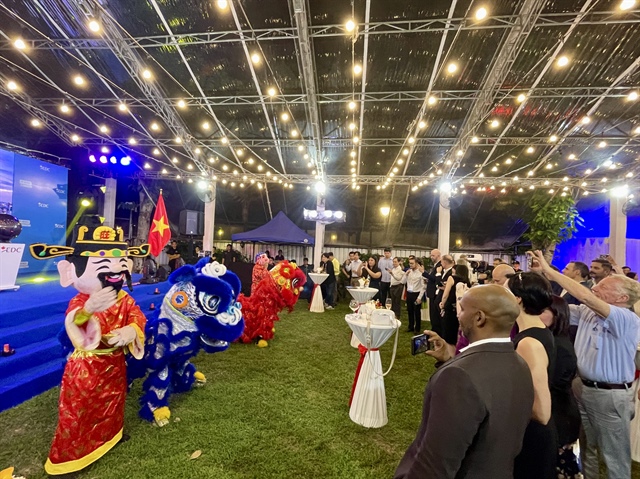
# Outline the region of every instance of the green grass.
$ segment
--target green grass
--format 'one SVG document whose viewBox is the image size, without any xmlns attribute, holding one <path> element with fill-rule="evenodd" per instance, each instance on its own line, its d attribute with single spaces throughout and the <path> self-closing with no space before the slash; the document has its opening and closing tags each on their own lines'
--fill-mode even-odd
<svg viewBox="0 0 640 479">
<path fill-rule="evenodd" d="M 119 445 L 99 461 L 79 474 L 79 478 L 119 479 L 199 478 L 390 478 L 404 452 L 414 437 L 421 418 L 423 388 L 433 371 L 433 360 L 424 356 L 411 357 L 409 347 L 410 334 L 401 329 L 396 362 L 390 374 L 385 378 L 389 423 L 381 429 L 366 429 L 353 423 L 348 417 L 348 400 L 358 357 L 357 351 L 349 346 L 349 329 L 343 319 L 348 310 L 344 305 L 323 314 L 308 313 L 305 300 L 290 314 L 282 314 L 274 340 L 264 350 L 252 345 L 233 344 L 227 352 L 212 355 L 202 354 L 194 361 L 208 379 L 206 386 L 171 398 L 172 420 L 168 426 L 159 429 L 137 418 L 137 399 L 140 395 L 140 381 L 134 385 L 127 402 L 125 429 L 132 439 Z M 43 468 L 56 424 L 58 392 L 57 388 L 0 415 L 0 469 L 15 465 L 17 473 L 33 479 L 46 477 Z M 389 367 L 393 338 L 381 350 L 383 369 Z M 203 452 L 198 459 L 190 461 L 189 457 L 196 449 Z"/>
</svg>

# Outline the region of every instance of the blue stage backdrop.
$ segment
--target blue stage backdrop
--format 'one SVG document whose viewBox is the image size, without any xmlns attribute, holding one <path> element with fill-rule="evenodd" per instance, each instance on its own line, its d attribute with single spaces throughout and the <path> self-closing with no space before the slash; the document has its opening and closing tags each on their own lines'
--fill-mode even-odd
<svg viewBox="0 0 640 479">
<path fill-rule="evenodd" d="M 12 209 L 13 184 L 14 170 L 14 154 L 10 152 L 0 149 L 0 213 L 7 214 L 12 214 Z"/>
<path fill-rule="evenodd" d="M 13 214 L 18 218 L 22 225 L 22 234 L 13 241 L 28 244 L 37 243 L 57 244 L 62 245 L 66 244 L 67 193 L 68 187 L 68 169 L 18 154 L 14 154 L 13 201 Z M 26 250 L 18 273 L 23 274 L 30 274 L 54 271 L 57 260 L 35 260 Z"/>
</svg>

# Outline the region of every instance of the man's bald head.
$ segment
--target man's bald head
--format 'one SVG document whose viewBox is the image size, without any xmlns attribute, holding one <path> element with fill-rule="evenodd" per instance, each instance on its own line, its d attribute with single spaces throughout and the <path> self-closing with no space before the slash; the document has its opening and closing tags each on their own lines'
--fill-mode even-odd
<svg viewBox="0 0 640 479">
<path fill-rule="evenodd" d="M 461 311 L 458 316 L 463 334 L 472 342 L 483 339 L 498 337 L 508 337 L 517 318 L 520 313 L 520 309 L 514 295 L 504 287 L 496 285 L 484 285 L 474 287 L 465 293 L 460 302 Z"/>
<path fill-rule="evenodd" d="M 510 266 L 506 264 L 500 264 L 493 269 L 492 275 L 493 283 L 503 286 L 505 285 L 508 279 L 507 275 L 515 274 L 515 270 Z"/>
<path fill-rule="evenodd" d="M 433 249 L 430 254 L 430 257 L 433 262 L 436 263 L 441 260 L 441 254 L 440 250 L 436 249 Z"/>
</svg>

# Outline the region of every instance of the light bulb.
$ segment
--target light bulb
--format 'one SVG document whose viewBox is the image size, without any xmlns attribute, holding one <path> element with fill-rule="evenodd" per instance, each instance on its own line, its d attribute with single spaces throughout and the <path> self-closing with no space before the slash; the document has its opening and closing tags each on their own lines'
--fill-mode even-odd
<svg viewBox="0 0 640 479">
<path fill-rule="evenodd" d="M 289 120 L 290 118 L 289 114 L 287 112 L 283 112 L 281 115 L 281 120 L 285 122 Z"/>
<path fill-rule="evenodd" d="M 353 66 L 353 71 L 355 75 L 360 75 L 362 72 L 362 66 L 358 64 L 357 64 Z"/>
<path fill-rule="evenodd" d="M 251 60 L 254 65 L 256 65 L 260 63 L 261 61 L 261 56 L 257 53 L 253 53 L 251 56 Z"/>
<path fill-rule="evenodd" d="M 84 85 L 85 81 L 83 77 L 80 75 L 76 75 L 73 79 L 74 83 L 79 86 L 80 86 Z"/>
<path fill-rule="evenodd" d="M 216 5 L 219 9 L 223 10 L 226 10 L 228 6 L 228 1 L 226 0 L 218 0 L 216 1 Z"/>
<path fill-rule="evenodd" d="M 124 112 L 128 111 L 128 108 L 126 104 L 124 103 L 120 103 L 118 106 L 119 111 Z"/>
<path fill-rule="evenodd" d="M 436 104 L 438 98 L 432 95 L 430 95 L 427 101 L 428 105 L 432 106 Z"/>
<path fill-rule="evenodd" d="M 270 87 L 269 89 L 268 87 L 267 93 L 269 97 L 274 97 L 276 94 L 276 89 L 272 87 Z"/>
<path fill-rule="evenodd" d="M 458 67 L 456 63 L 452 62 L 447 66 L 447 69 L 448 73 L 452 74 L 456 72 L 458 69 Z"/>
<path fill-rule="evenodd" d="M 186 102 L 184 100 L 180 99 L 177 103 L 177 107 L 182 109 L 186 108 Z"/>
<path fill-rule="evenodd" d="M 349 110 L 355 110 L 357 106 L 356 102 L 354 101 L 350 101 L 348 105 Z"/>
<path fill-rule="evenodd" d="M 569 61 L 568 57 L 563 55 L 564 56 L 559 57 L 557 61 L 557 65 L 560 67 L 564 67 L 564 66 L 568 65 Z"/>
<path fill-rule="evenodd" d="M 146 69 L 144 69 L 142 73 L 143 78 L 147 79 L 148 80 L 152 78 L 152 74 L 150 70 Z"/>
<path fill-rule="evenodd" d="M 35 119 L 35 118 L 31 120 L 31 125 L 34 127 L 39 127 L 41 126 L 41 122 L 37 119 Z"/>
<path fill-rule="evenodd" d="M 486 18 L 488 13 L 486 8 L 482 7 L 481 7 L 477 9 L 475 15 L 476 20 L 480 21 L 485 19 Z"/>
<path fill-rule="evenodd" d="M 98 21 L 94 20 L 92 20 L 88 23 L 88 27 L 92 32 L 96 33 L 100 31 L 101 27 Z"/>
<path fill-rule="evenodd" d="M 420 121 L 418 124 L 418 128 L 420 129 L 424 129 L 426 126 L 426 122 L 424 121 Z"/>
<path fill-rule="evenodd" d="M 526 95 L 524 94 L 519 94 L 516 99 L 518 103 L 521 103 L 525 101 L 526 99 Z"/>
<path fill-rule="evenodd" d="M 345 29 L 349 32 L 350 32 L 354 31 L 355 27 L 356 26 L 354 21 L 351 19 L 350 19 L 346 22 L 345 27 Z"/>
<path fill-rule="evenodd" d="M 6 85 L 8 90 L 13 91 L 17 90 L 18 89 L 18 85 L 15 81 L 11 80 L 9 81 L 8 81 Z"/>
<path fill-rule="evenodd" d="M 14 41 L 14 45 L 17 49 L 22 50 L 26 49 L 26 45 L 23 39 L 19 38 L 18 38 Z"/>
</svg>

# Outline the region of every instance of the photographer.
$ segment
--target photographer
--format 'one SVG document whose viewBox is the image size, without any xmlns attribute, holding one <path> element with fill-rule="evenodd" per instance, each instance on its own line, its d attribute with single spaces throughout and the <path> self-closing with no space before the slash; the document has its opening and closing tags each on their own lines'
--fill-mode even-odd
<svg viewBox="0 0 640 479">
<path fill-rule="evenodd" d="M 525 430 L 530 418 L 533 402 L 533 385 L 526 363 L 517 355 L 509 338 L 510 332 L 520 311 L 514 296 L 504 288 L 494 285 L 471 288 L 461 299 L 460 325 L 463 333 L 471 343 L 456 359 L 445 362 L 431 378 L 425 391 L 422 421 L 415 439 L 405 454 L 394 475 L 396 479 L 469 477 L 471 470 L 474 477 L 504 479 L 513 477 L 513 462 L 520 449 Z M 425 330 L 436 347 L 426 354 L 441 360 L 450 359 L 451 352 L 445 342 L 436 334 Z"/>
</svg>

